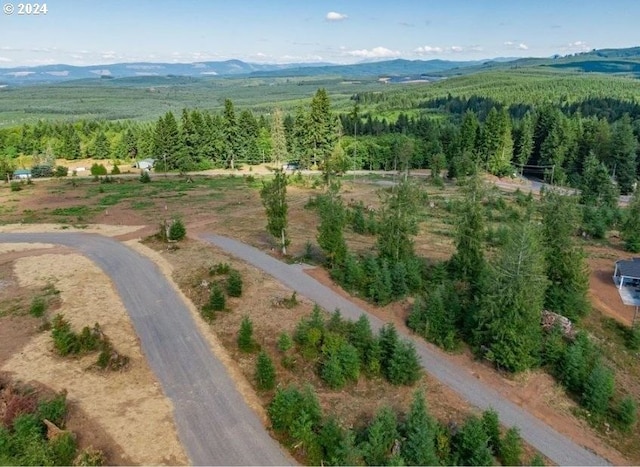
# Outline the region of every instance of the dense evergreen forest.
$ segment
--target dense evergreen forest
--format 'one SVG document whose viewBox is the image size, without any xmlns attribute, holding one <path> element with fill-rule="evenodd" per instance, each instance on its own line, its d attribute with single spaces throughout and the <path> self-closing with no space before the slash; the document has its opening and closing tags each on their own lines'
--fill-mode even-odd
<svg viewBox="0 0 640 467">
<path fill-rule="evenodd" d="M 640 130 L 640 104 L 633 100 L 593 96 L 579 101 L 560 98 L 557 102 L 536 103 L 525 95 L 518 101 L 506 102 L 481 95 L 428 97 L 419 98 L 414 91 L 381 93 L 364 92 L 352 95 L 352 109 L 338 113 L 331 111 L 328 92 L 320 88 L 309 104 L 301 104 L 294 113 L 273 111 L 259 114 L 247 109 L 237 110 L 232 100 L 226 99 L 221 113 L 185 108 L 179 116 L 169 111 L 155 122 L 84 120 L 72 122 L 41 120 L 36 123 L 0 130 L 0 172 L 32 163 L 31 155 L 38 163 L 56 158 L 77 159 L 86 157 L 127 160 L 151 157 L 166 160 L 166 169 L 183 171 L 232 166 L 237 163 L 253 164 L 275 160 L 299 160 L 303 169 L 331 162 L 337 172 L 349 169 L 390 170 L 398 167 L 399 160 L 412 168 L 447 168 L 450 178 L 472 173 L 478 168 L 500 176 L 526 170 L 556 184 L 583 186 L 586 169 L 595 164 L 612 177 L 620 193 L 627 194 L 633 190 L 638 173 L 637 153 Z M 275 157 L 273 151 L 274 122 L 283 126 L 287 150 Z M 394 108 L 406 106 L 406 110 L 384 117 L 374 109 L 385 102 L 392 102 Z"/>
</svg>

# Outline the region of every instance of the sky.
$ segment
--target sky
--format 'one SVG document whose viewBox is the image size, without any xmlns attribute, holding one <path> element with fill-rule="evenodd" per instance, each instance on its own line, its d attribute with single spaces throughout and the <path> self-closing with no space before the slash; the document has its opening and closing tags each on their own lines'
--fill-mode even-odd
<svg viewBox="0 0 640 467">
<path fill-rule="evenodd" d="M 46 1 L 46 14 L 19 15 L 19 1 L 0 0 L 4 11 L 0 15 L 0 68 L 51 64 L 92 65 L 125 62 L 177 62 L 188 63 L 234 59 L 258 63 L 289 63 L 310 62 L 355 63 L 363 61 L 399 58 L 411 59 L 480 60 L 499 57 L 546 56 L 571 54 L 598 48 L 616 48 L 640 45 L 640 0 L 624 0 L 322 0 L 54 0 Z M 35 9 L 33 4 L 23 4 L 23 12 Z"/>
</svg>

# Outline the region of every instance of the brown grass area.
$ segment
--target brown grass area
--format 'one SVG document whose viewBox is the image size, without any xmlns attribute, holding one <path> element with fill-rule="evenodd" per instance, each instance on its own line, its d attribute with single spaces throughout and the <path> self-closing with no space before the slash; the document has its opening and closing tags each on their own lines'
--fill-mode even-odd
<svg viewBox="0 0 640 467">
<path fill-rule="evenodd" d="M 96 354 L 78 358 L 62 358 L 54 354 L 50 332 L 34 333 L 27 343 L 4 362 L 1 370 L 8 372 L 16 379 L 27 382 L 32 380 L 58 391 L 67 389 L 72 411 L 69 427 L 79 432 L 81 446 L 91 444 L 109 454 L 109 462 L 129 464 L 185 464 L 187 459 L 178 440 L 172 418 L 172 407 L 162 393 L 142 354 L 134 331 L 124 308 L 108 279 L 100 269 L 83 256 L 45 254 L 38 256 L 18 258 L 14 263 L 13 268 L 20 287 L 34 288 L 52 284 L 59 290 L 62 304 L 58 312 L 63 313 L 77 331 L 98 322 L 117 350 L 131 358 L 130 368 L 125 372 L 106 373 L 88 369 L 95 360 Z M 107 436 L 95 436 L 103 431 Z"/>
</svg>

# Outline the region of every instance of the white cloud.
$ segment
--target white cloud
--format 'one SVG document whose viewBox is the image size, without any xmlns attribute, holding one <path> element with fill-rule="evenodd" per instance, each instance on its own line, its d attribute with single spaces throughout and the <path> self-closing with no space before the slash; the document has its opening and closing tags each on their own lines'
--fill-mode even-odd
<svg viewBox="0 0 640 467">
<path fill-rule="evenodd" d="M 11 62 L 12 60 L 8 58 L 0 56 L 0 62 Z"/>
<path fill-rule="evenodd" d="M 69 75 L 69 71 L 67 70 L 63 70 L 65 71 L 53 71 L 45 72 L 48 74 L 52 76 L 61 77 L 65 77 Z"/>
<path fill-rule="evenodd" d="M 327 13 L 326 17 L 325 17 L 327 21 L 341 21 L 346 19 L 349 17 L 345 14 L 332 11 Z"/>
<path fill-rule="evenodd" d="M 347 55 L 355 57 L 364 58 L 387 58 L 400 56 L 402 54 L 398 51 L 394 51 L 384 47 L 379 46 L 372 49 L 366 49 L 354 50 L 346 52 Z"/>
<path fill-rule="evenodd" d="M 518 45 L 518 49 L 523 50 L 528 50 L 529 47 L 524 43 L 519 43 Z"/>
<path fill-rule="evenodd" d="M 464 51 L 463 47 L 457 46 L 451 46 L 450 49 L 452 52 L 457 53 L 462 52 Z"/>
<path fill-rule="evenodd" d="M 424 55 L 437 54 L 443 53 L 444 50 L 440 47 L 436 47 L 425 45 L 426 46 L 422 46 L 415 49 L 414 52 L 420 55 Z"/>
<path fill-rule="evenodd" d="M 572 42 L 568 44 L 568 49 L 572 51 L 586 52 L 591 50 L 591 48 L 586 42 L 579 40 L 578 41 Z"/>
<path fill-rule="evenodd" d="M 512 41 L 506 41 L 505 40 L 504 45 L 509 47 L 514 45 L 516 44 Z"/>
</svg>

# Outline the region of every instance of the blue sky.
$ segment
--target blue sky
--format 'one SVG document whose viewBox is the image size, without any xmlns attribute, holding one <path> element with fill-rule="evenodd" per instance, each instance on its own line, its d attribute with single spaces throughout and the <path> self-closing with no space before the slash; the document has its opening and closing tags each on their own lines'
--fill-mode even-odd
<svg viewBox="0 0 640 467">
<path fill-rule="evenodd" d="M 464 60 L 500 57 L 561 55 L 599 48 L 639 46 L 640 0 L 385 0 L 300 0 L 296 2 L 279 0 L 101 0 L 51 0 L 46 2 L 48 14 L 36 16 L 0 14 L 0 67 L 62 63 L 74 65 L 88 65 L 140 61 L 195 62 L 235 58 L 247 61 L 268 63 L 313 62 L 353 63 L 365 60 L 398 58 Z M 3 6 L 10 2 L 17 10 L 19 1 L 0 0 Z"/>
</svg>

